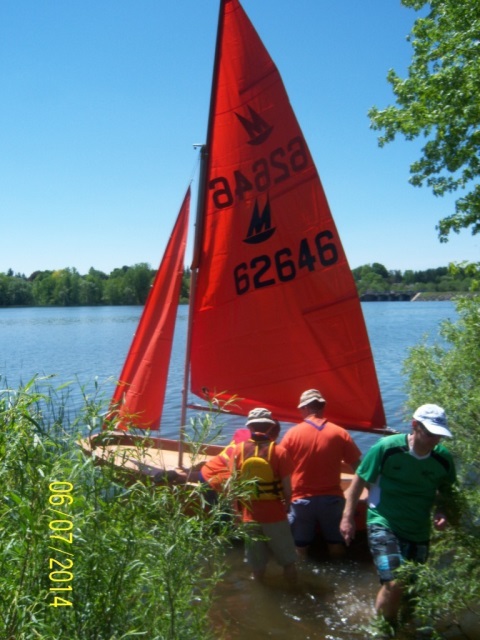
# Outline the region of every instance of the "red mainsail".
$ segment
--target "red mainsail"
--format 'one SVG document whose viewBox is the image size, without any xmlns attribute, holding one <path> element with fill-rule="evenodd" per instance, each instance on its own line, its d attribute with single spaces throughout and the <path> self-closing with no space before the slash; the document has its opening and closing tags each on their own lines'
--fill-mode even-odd
<svg viewBox="0 0 480 640">
<path fill-rule="evenodd" d="M 158 271 L 148 297 L 111 403 L 115 416 L 120 422 L 114 426 L 120 429 L 131 427 L 155 430 L 159 428 L 165 396 L 168 372 L 183 271 L 191 195 L 189 187 L 186 194 Z"/>
<path fill-rule="evenodd" d="M 222 0 L 221 4 L 207 146 L 208 161 L 202 222 L 199 230 L 201 239 L 191 341 L 191 390 L 197 395 L 228 399 L 234 395 L 241 414 L 256 406 L 266 406 L 282 421 L 299 421 L 298 398 L 305 389 L 318 388 L 326 398 L 326 417 L 342 426 L 368 430 L 385 427 L 385 418 L 371 350 L 356 287 L 317 172 L 278 71 L 238 0 Z"/>
</svg>

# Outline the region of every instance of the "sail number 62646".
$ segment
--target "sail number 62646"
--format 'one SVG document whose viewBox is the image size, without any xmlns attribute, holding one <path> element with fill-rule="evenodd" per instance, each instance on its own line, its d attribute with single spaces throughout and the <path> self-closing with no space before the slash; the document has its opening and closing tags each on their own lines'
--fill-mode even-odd
<svg viewBox="0 0 480 640">
<path fill-rule="evenodd" d="M 306 268 L 310 271 L 314 271 L 317 260 L 324 267 L 330 266 L 336 263 L 338 259 L 337 247 L 333 241 L 333 235 L 331 231 L 325 230 L 317 234 L 314 239 L 315 253 L 311 250 L 308 238 L 303 238 L 300 242 L 296 260 L 290 248 L 283 248 L 274 253 L 273 259 L 268 255 L 262 255 L 252 258 L 249 264 L 243 262 L 236 266 L 233 273 L 236 291 L 238 295 L 243 295 L 252 289 L 258 289 L 274 285 L 278 282 L 287 282 L 296 278 L 298 270 Z"/>
</svg>

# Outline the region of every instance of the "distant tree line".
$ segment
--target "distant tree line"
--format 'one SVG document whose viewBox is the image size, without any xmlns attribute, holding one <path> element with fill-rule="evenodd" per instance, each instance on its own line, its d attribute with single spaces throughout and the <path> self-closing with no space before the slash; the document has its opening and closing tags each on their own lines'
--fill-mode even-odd
<svg viewBox="0 0 480 640">
<path fill-rule="evenodd" d="M 359 295 L 370 293 L 407 292 L 413 294 L 421 292 L 457 293 L 466 292 L 471 289 L 475 277 L 471 270 L 466 267 L 456 266 L 453 270 L 450 266 L 420 271 L 407 270 L 403 272 L 396 270 L 388 270 L 379 262 L 358 267 L 352 270 Z"/>
<path fill-rule="evenodd" d="M 108 275 L 101 271 L 91 268 L 86 275 L 80 275 L 74 267 L 53 271 L 36 271 L 28 277 L 10 270 L 6 273 L 0 274 L 0 306 L 84 306 L 107 305 L 144 305 L 156 273 L 146 262 L 131 266 L 125 266 L 115 269 Z M 190 270 L 186 269 L 183 276 L 180 299 L 181 302 L 188 302 L 190 279 Z"/>
<path fill-rule="evenodd" d="M 83 306 L 106 305 L 144 305 L 156 272 L 146 262 L 114 269 L 109 275 L 92 267 L 86 275 L 80 275 L 75 268 L 68 268 L 52 271 L 36 271 L 27 278 L 24 274 L 14 273 L 11 269 L 6 273 L 0 273 L 0 306 Z M 458 267 L 453 271 L 447 267 L 417 271 L 389 271 L 382 264 L 374 263 L 355 268 L 352 272 L 360 295 L 367 293 L 400 292 L 461 292 L 468 291 L 472 283 L 472 277 L 465 268 Z M 190 283 L 190 269 L 184 271 L 181 290 L 180 302 L 188 302 Z"/>
</svg>

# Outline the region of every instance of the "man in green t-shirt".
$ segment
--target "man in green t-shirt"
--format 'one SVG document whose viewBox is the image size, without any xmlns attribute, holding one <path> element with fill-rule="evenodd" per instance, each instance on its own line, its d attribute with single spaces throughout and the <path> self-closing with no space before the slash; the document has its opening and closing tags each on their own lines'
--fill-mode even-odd
<svg viewBox="0 0 480 640">
<path fill-rule="evenodd" d="M 435 404 L 426 404 L 418 408 L 413 415 L 411 434 L 399 434 L 382 438 L 368 451 L 357 470 L 346 496 L 346 503 L 340 527 L 347 546 L 355 536 L 354 512 L 363 488 L 369 487 L 369 505 L 367 515 L 368 543 L 380 578 L 381 587 L 376 598 L 375 609 L 389 621 L 395 621 L 401 603 L 402 587 L 395 578 L 395 571 L 406 559 L 422 563 L 427 560 L 431 525 L 431 514 L 435 505 L 433 524 L 439 531 L 446 526 L 447 520 L 445 513 L 447 506 L 452 503 L 452 487 L 456 480 L 455 466 L 451 454 L 440 442 L 443 437 L 451 438 L 452 434 L 448 428 L 445 411 Z"/>
</svg>

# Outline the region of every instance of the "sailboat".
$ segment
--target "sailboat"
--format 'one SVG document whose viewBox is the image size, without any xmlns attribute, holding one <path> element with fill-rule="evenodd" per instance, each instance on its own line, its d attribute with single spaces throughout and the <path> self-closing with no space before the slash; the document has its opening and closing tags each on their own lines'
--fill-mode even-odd
<svg viewBox="0 0 480 640">
<path fill-rule="evenodd" d="M 190 198 L 188 190 L 112 400 L 110 417 L 115 425 L 110 458 L 150 476 L 162 469 L 185 466 L 185 421 L 188 387 L 197 398 L 221 404 L 230 403 L 241 416 L 256 406 L 267 407 L 280 422 L 299 422 L 298 398 L 305 389 L 318 388 L 327 399 L 325 418 L 348 429 L 382 433 L 386 422 L 377 376 L 357 290 L 316 167 L 291 106 L 280 75 L 239 0 L 221 0 L 206 143 L 202 146 L 191 282 L 189 323 L 179 439 L 170 441 L 151 435 L 159 429 L 183 265 Z M 138 441 L 129 428 L 146 429 L 151 460 L 141 463 L 128 453 Z M 98 454 L 99 442 L 90 437 L 87 449 Z M 205 448 L 205 455 L 216 453 L 215 447 Z M 172 463 L 171 453 L 179 457 Z"/>
</svg>

